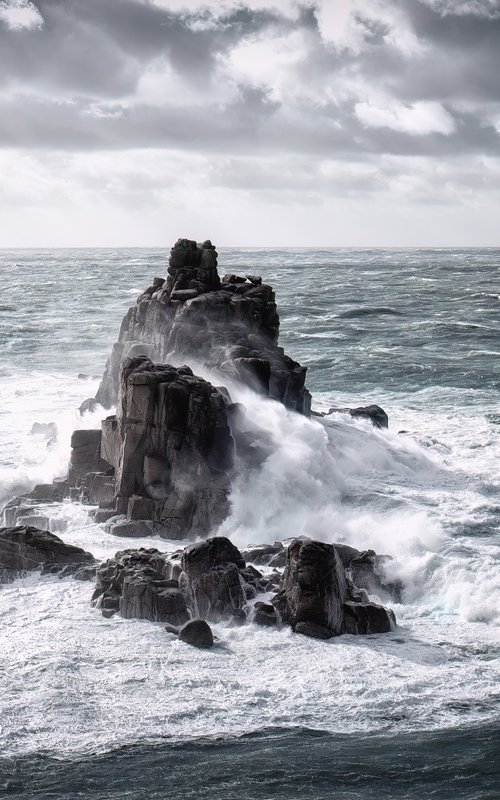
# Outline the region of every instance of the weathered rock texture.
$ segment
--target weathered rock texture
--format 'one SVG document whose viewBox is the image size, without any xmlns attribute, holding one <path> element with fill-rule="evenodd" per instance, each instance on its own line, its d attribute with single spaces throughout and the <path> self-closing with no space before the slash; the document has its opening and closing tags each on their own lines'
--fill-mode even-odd
<svg viewBox="0 0 500 800">
<path fill-rule="evenodd" d="M 341 634 L 344 628 L 344 617 L 343 606 L 348 596 L 346 576 L 339 555 L 333 545 L 307 540 L 298 539 L 289 546 L 287 556 L 287 562 L 283 578 L 282 588 L 274 600 L 274 604 L 284 621 L 290 624 L 295 630 L 300 622 L 299 632 L 307 633 L 311 625 L 325 629 L 329 636 Z"/>
<path fill-rule="evenodd" d="M 298 412 L 308 415 L 310 411 L 310 395 L 305 386 L 306 369 L 286 355 L 278 345 L 279 321 L 273 289 L 258 276 L 244 276 L 226 275 L 220 280 L 217 269 L 217 252 L 209 241 L 199 245 L 187 239 L 180 239 L 171 250 L 167 279 L 155 278 L 152 285 L 138 298 L 136 306 L 131 308 L 123 320 L 118 339 L 109 358 L 96 398 L 106 409 L 117 403 L 119 389 L 120 364 L 124 358 L 145 355 L 156 362 L 177 364 L 192 360 L 220 370 Z"/>
<path fill-rule="evenodd" d="M 243 609 L 246 603 L 245 582 L 242 572 L 246 565 L 242 555 L 232 543 L 224 537 L 215 537 L 204 542 L 190 546 L 184 551 L 181 562 L 183 573 L 181 579 L 189 599 L 188 603 L 193 611 L 193 615 L 201 618 L 216 621 L 229 617 L 238 620 L 245 621 L 245 615 Z"/>
<path fill-rule="evenodd" d="M 290 624 L 295 631 L 316 638 L 327 638 L 344 633 L 381 633 L 390 631 L 394 618 L 391 612 L 382 607 L 369 602 L 365 592 L 353 585 L 347 576 L 340 553 L 336 546 L 316 541 L 297 539 L 288 548 L 286 565 L 280 590 L 272 601 L 284 622 Z"/>
<path fill-rule="evenodd" d="M 228 511 L 227 497 L 230 487 L 230 475 L 233 464 L 234 444 L 227 418 L 225 397 L 209 383 L 195 376 L 188 367 L 155 366 L 146 356 L 123 361 L 121 377 L 120 399 L 117 420 L 105 420 L 103 435 L 103 450 L 112 461 L 116 471 L 117 510 L 132 520 L 152 520 L 161 523 L 163 535 L 168 538 L 182 538 L 188 536 L 205 536 L 224 519 Z"/>
<path fill-rule="evenodd" d="M 0 528 L 0 583 L 9 582 L 30 572 L 39 570 L 44 573 L 61 572 L 70 575 L 86 568 L 91 568 L 95 561 L 91 554 L 78 547 L 64 543 L 60 538 L 47 531 L 27 526 Z M 80 577 L 86 577 L 83 573 Z"/>
<path fill-rule="evenodd" d="M 177 577 L 180 571 L 177 565 L 164 554 L 155 549 L 123 550 L 101 565 L 98 570 L 96 585 L 91 601 L 102 610 L 104 616 L 110 616 L 118 611 L 123 618 L 135 618 L 166 622 L 176 625 L 181 625 L 189 619 L 184 595 L 179 588 Z"/>
<path fill-rule="evenodd" d="M 347 576 L 339 552 L 335 546 L 309 540 L 294 540 L 287 550 L 287 564 L 283 575 L 264 575 L 246 562 L 241 552 L 226 537 L 216 537 L 192 545 L 170 556 L 154 549 L 124 550 L 98 568 L 96 586 L 92 600 L 107 618 L 118 612 L 125 618 L 139 618 L 168 623 L 167 630 L 179 634 L 178 627 L 190 620 L 197 621 L 190 629 L 194 636 L 199 631 L 207 633 L 207 627 L 200 624 L 200 620 L 216 622 L 227 620 L 240 624 L 250 621 L 262 626 L 276 626 L 280 621 L 291 626 L 298 633 L 325 639 L 345 633 L 362 634 L 387 632 L 395 622 L 393 614 L 381 606 L 369 602 L 365 592 L 354 586 Z M 280 587 L 271 604 L 259 599 Z"/>
<path fill-rule="evenodd" d="M 155 549 L 128 550 L 120 552 L 100 566 L 97 572 L 97 581 L 92 601 L 107 617 L 117 612 L 127 618 L 139 618 L 165 622 L 175 626 L 183 624 L 190 618 L 199 618 L 215 621 L 229 619 L 239 622 L 245 622 L 247 602 L 261 593 L 272 588 L 272 584 L 255 569 L 247 568 L 240 552 L 225 537 L 216 537 L 187 547 L 181 554 L 170 556 Z"/>
</svg>

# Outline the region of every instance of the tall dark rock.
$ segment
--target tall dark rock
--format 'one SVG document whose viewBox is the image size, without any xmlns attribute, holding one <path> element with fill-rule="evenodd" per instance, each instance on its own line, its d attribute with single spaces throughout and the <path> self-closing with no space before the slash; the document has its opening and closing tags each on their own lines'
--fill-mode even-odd
<svg viewBox="0 0 500 800">
<path fill-rule="evenodd" d="M 108 360 L 96 400 L 107 408 L 116 404 L 119 391 L 120 363 L 127 357 L 146 356 L 155 362 L 177 364 L 192 361 L 214 368 L 301 413 L 309 415 L 311 397 L 305 386 L 306 369 L 286 355 L 278 345 L 279 321 L 273 288 L 263 283 L 260 276 L 244 276 L 226 275 L 220 280 L 217 269 L 217 253 L 209 240 L 200 245 L 191 240 L 180 239 L 171 250 L 167 279 L 155 278 L 152 285 L 138 298 L 136 305 L 129 310 L 123 320 L 117 341 Z"/>
<path fill-rule="evenodd" d="M 353 549 L 311 540 L 297 539 L 288 547 L 286 565 L 279 591 L 272 601 L 283 622 L 290 624 L 295 631 L 316 638 L 325 639 L 345 633 L 358 634 L 386 633 L 396 621 L 392 612 L 369 601 L 365 591 L 354 585 L 346 574 L 345 564 L 352 562 Z"/>
<path fill-rule="evenodd" d="M 160 522 L 166 538 L 183 538 L 187 536 L 205 536 L 223 520 L 228 512 L 228 496 L 233 462 L 234 444 L 227 418 L 225 397 L 209 383 L 193 374 L 188 367 L 175 368 L 168 365 L 155 365 L 145 357 L 125 359 L 122 366 L 120 395 L 116 426 L 105 425 L 106 452 L 115 454 L 117 510 L 132 520 L 146 519 Z"/>
<path fill-rule="evenodd" d="M 347 582 L 342 562 L 334 546 L 316 541 L 297 539 L 288 548 L 286 565 L 281 589 L 273 601 L 283 620 L 300 632 L 324 638 L 342 633 L 344 628 L 344 614 L 343 607 L 348 595 Z"/>
</svg>

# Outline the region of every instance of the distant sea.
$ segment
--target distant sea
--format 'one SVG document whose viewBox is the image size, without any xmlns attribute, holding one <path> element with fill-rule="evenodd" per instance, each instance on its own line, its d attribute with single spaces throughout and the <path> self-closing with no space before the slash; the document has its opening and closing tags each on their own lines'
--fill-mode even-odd
<svg viewBox="0 0 500 800">
<path fill-rule="evenodd" d="M 338 800 L 496 800 L 500 795 L 500 250 L 219 249 L 219 272 L 259 273 L 275 287 L 281 320 L 280 342 L 289 354 L 307 366 L 315 410 L 379 403 L 389 415 L 389 431 L 377 431 L 367 422 L 338 413 L 310 423 L 258 398 L 251 399 L 251 410 L 273 437 L 274 450 L 258 473 L 234 487 L 231 515 L 220 530 L 239 546 L 305 535 L 392 555 L 391 573 L 404 583 L 403 603 L 393 605 L 399 627 L 392 634 L 315 641 L 281 630 L 215 625 L 220 644 L 211 651 L 193 651 L 164 632 L 162 624 L 103 617 L 89 605 L 90 584 L 36 574 L 0 588 L 0 796 L 26 798 L 136 798 Z M 72 429 L 98 426 L 106 411 L 80 417 L 75 409 L 94 393 L 124 313 L 155 275 L 166 275 L 167 249 L 87 250 L 0 250 L 0 505 L 40 482 L 65 473 Z M 90 522 L 85 507 L 68 501 L 49 508 L 52 531 L 103 559 L 131 545 Z M 35 422 L 55 422 L 56 443 L 31 430 Z M 165 549 L 179 546 L 152 537 L 134 544 Z"/>
</svg>

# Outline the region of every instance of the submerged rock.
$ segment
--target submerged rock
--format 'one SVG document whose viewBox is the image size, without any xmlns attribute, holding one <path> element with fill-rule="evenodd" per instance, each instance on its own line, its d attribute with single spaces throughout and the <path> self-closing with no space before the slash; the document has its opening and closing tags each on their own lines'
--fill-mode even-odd
<svg viewBox="0 0 500 800">
<path fill-rule="evenodd" d="M 43 573 L 62 572 L 69 575 L 84 567 L 91 567 L 94 562 L 94 557 L 83 549 L 63 542 L 59 537 L 47 531 L 28 526 L 20 526 L 8 528 L 0 528 L 0 582 L 9 582 L 31 571 L 41 570 Z"/>
</svg>

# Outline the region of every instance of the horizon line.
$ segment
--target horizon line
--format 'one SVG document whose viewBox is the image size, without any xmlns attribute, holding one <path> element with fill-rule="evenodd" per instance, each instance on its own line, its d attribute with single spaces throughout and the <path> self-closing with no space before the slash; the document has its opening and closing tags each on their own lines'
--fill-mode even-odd
<svg viewBox="0 0 500 800">
<path fill-rule="evenodd" d="M 267 250 L 381 250 L 500 250 L 500 243 L 496 245 L 296 245 L 215 245 L 218 249 Z M 174 245 L 39 245 L 0 245 L 0 251 L 19 250 L 27 251 L 32 250 L 163 250 L 169 249 Z"/>
</svg>

